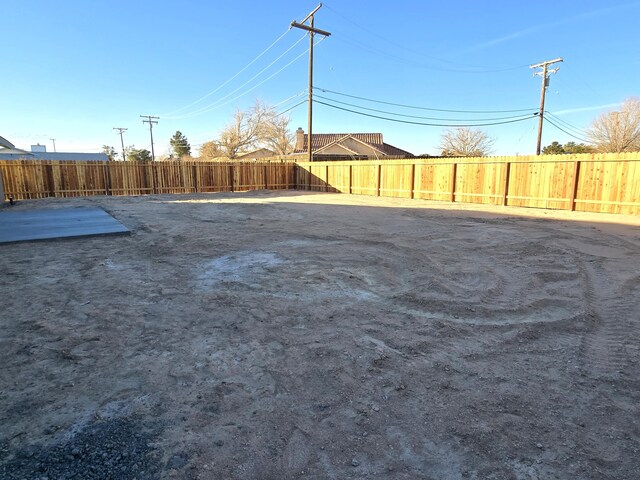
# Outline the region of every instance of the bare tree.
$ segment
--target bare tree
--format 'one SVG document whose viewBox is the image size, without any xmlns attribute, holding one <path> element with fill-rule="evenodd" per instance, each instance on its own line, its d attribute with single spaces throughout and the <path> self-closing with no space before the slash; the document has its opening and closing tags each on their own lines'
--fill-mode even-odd
<svg viewBox="0 0 640 480">
<path fill-rule="evenodd" d="M 289 131 L 290 118 L 277 114 L 275 109 L 258 100 L 249 111 L 236 111 L 233 119 L 220 133 L 219 139 L 215 143 L 221 154 L 229 159 L 233 159 L 244 153 L 261 146 L 269 149 L 280 155 L 291 153 L 293 149 L 294 133 Z"/>
<path fill-rule="evenodd" d="M 218 144 L 214 141 L 210 141 L 202 144 L 199 150 L 199 158 L 205 160 L 210 160 L 215 158 L 224 157 L 225 155 L 221 150 Z"/>
<path fill-rule="evenodd" d="M 235 158 L 240 154 L 258 146 L 263 139 L 268 126 L 274 116 L 273 109 L 257 100 L 253 107 L 248 111 L 242 111 L 238 110 L 235 114 L 233 120 L 221 131 L 219 139 L 217 143 L 224 155 L 231 159 Z"/>
<path fill-rule="evenodd" d="M 295 133 L 289 130 L 290 118 L 277 114 L 274 112 L 268 122 L 265 123 L 262 135 L 261 143 L 266 147 L 278 155 L 286 155 L 293 152 Z"/>
<path fill-rule="evenodd" d="M 452 129 L 448 129 L 442 134 L 439 147 L 441 150 L 441 156 L 452 156 L 473 157 L 486 156 L 491 153 L 494 142 L 486 133 L 479 129 L 474 129 L 463 127 Z"/>
<path fill-rule="evenodd" d="M 592 143 L 597 151 L 602 152 L 631 152 L 640 151 L 640 98 L 632 97 L 627 99 L 623 102 L 619 111 L 602 113 L 593 121 L 587 132 L 589 139 Z"/>
</svg>

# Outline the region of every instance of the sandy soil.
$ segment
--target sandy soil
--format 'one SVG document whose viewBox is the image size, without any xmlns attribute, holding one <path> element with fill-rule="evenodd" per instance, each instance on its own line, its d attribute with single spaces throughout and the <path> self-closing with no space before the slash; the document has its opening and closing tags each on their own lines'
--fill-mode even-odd
<svg viewBox="0 0 640 480">
<path fill-rule="evenodd" d="M 383 478 L 406 479 L 640 479 L 640 218 L 472 206 L 304 192 L 255 192 L 239 194 L 92 198 L 20 202 L 14 209 L 101 206 L 132 230 L 131 235 L 0 245 L 0 478 L 185 478 L 192 479 Z"/>
</svg>

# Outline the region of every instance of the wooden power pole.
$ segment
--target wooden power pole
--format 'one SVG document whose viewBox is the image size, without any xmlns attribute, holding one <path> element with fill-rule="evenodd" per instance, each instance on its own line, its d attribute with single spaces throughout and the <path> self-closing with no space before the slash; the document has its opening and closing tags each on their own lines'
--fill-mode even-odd
<svg viewBox="0 0 640 480">
<path fill-rule="evenodd" d="M 563 58 L 560 57 L 553 60 L 543 62 L 530 66 L 530 68 L 542 68 L 541 71 L 534 72 L 534 76 L 542 76 L 542 82 L 541 97 L 540 104 L 538 133 L 537 140 L 536 155 L 540 155 L 541 151 L 542 132 L 543 124 L 546 88 L 549 86 L 549 74 L 558 72 L 559 67 L 548 71 L 548 66 L 556 63 L 563 62 Z"/>
<path fill-rule="evenodd" d="M 312 139 L 313 117 L 313 58 L 314 36 L 317 33 L 327 37 L 331 35 L 329 32 L 314 28 L 314 14 L 322 7 L 322 3 L 321 3 L 300 22 L 292 21 L 291 27 L 299 28 L 309 32 L 310 42 L 309 52 L 308 97 L 308 161 L 313 162 Z M 309 20 L 309 26 L 303 24 Z"/>
<path fill-rule="evenodd" d="M 159 117 L 155 116 L 145 115 L 140 115 L 141 118 L 146 118 L 146 120 L 143 120 L 143 123 L 148 123 L 149 125 L 151 141 L 151 145 L 152 161 L 153 163 L 155 160 L 154 145 L 153 138 L 153 134 L 152 130 L 153 128 L 153 124 L 157 124 L 158 122 Z"/>
<path fill-rule="evenodd" d="M 123 139 L 123 132 L 128 130 L 127 128 L 119 127 L 112 128 L 118 131 L 121 139 L 121 145 L 122 149 L 123 161 L 126 161 L 126 156 L 124 144 Z"/>
</svg>

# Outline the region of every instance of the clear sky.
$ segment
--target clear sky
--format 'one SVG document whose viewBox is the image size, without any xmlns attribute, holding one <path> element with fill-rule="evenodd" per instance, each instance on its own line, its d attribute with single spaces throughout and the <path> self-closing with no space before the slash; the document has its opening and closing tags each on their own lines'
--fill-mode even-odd
<svg viewBox="0 0 640 480">
<path fill-rule="evenodd" d="M 120 138 L 112 127 L 126 127 L 125 144 L 150 149 L 149 132 L 139 115 L 156 115 L 161 118 L 153 131 L 157 156 L 167 151 L 171 134 L 180 129 L 194 147 L 215 137 L 237 109 L 248 109 L 257 98 L 283 111 L 306 99 L 308 39 L 301 30 L 287 30 L 292 20 L 302 20 L 319 2 L 312 0 L 235 1 L 101 0 L 3 0 L 2 69 L 0 76 L 0 135 L 24 149 L 35 143 L 46 144 L 51 152 L 53 137 L 58 151 L 101 151 L 102 145 L 112 145 L 120 152 Z M 333 33 L 315 47 L 315 88 L 321 102 L 374 115 L 422 123 L 445 124 L 455 119 L 477 123 L 515 120 L 520 115 L 530 116 L 521 122 L 482 127 L 495 141 L 495 155 L 534 154 L 538 120 L 530 114 L 539 108 L 541 78 L 533 76 L 529 65 L 563 56 L 559 72 L 551 76 L 546 105 L 551 120 L 579 138 L 599 112 L 613 110 L 627 97 L 640 95 L 640 56 L 637 38 L 640 1 L 540 0 L 536 2 L 463 0 L 443 2 L 397 0 L 392 2 L 328 0 L 315 16 L 315 26 Z M 314 133 L 383 132 L 385 141 L 416 154 L 438 154 L 438 141 L 445 127 L 396 123 L 318 104 L 314 106 Z M 581 141 L 545 122 L 543 143 Z M 306 102 L 289 111 L 292 129 L 307 126 L 307 109 Z M 476 113 L 411 109 L 358 99 L 318 89 L 390 103 L 445 110 L 483 111 Z M 523 110 L 518 112 L 492 113 L 505 110 Z"/>
</svg>

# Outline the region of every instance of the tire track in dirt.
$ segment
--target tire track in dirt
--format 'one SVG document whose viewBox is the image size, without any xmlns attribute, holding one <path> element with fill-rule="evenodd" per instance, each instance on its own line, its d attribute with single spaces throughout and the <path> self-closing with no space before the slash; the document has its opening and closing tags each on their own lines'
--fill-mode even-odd
<svg viewBox="0 0 640 480">
<path fill-rule="evenodd" d="M 620 284 L 611 280 L 594 258 L 592 261 L 579 261 L 580 269 L 580 274 L 584 283 L 584 298 L 588 321 L 593 324 L 592 329 L 584 335 L 581 351 L 584 366 L 588 373 L 595 377 L 618 378 L 630 367 L 630 356 L 627 352 L 627 347 L 633 344 L 637 336 L 637 327 L 633 321 L 640 311 L 640 302 L 636 296 L 624 293 L 616 286 Z"/>
</svg>

